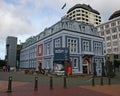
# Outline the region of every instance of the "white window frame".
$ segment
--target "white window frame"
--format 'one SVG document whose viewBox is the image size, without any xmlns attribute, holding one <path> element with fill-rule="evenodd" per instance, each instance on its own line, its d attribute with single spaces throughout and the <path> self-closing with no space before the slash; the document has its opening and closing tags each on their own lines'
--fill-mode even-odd
<svg viewBox="0 0 120 96">
<path fill-rule="evenodd" d="M 83 47 L 83 51 L 90 51 L 90 41 L 84 40 L 82 42 Z"/>
<path fill-rule="evenodd" d="M 59 48 L 60 46 L 60 39 L 61 38 L 55 40 L 55 48 Z"/>
<path fill-rule="evenodd" d="M 77 53 L 78 51 L 78 39 L 71 38 L 67 38 L 67 46 L 69 49 L 70 53 Z"/>
</svg>

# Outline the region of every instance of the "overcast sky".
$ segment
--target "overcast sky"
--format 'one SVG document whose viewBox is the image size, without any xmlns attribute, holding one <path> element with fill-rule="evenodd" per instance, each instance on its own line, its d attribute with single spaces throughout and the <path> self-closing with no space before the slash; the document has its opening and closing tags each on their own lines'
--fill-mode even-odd
<svg viewBox="0 0 120 96">
<path fill-rule="evenodd" d="M 112 13 L 117 10 L 120 10 L 120 0 L 0 0 L 0 58 L 3 59 L 4 59 L 6 53 L 5 49 L 6 39 L 7 36 L 13 36 L 18 37 L 18 44 L 19 42 L 19 41 L 24 42 L 28 37 L 36 35 L 42 31 L 47 27 L 49 27 L 59 21 L 66 13 L 70 8 L 79 3 L 82 4 L 84 3 L 88 5 L 88 4 L 94 9 L 100 12 L 102 18 L 102 22 L 106 22 Z M 62 7 L 66 2 L 66 6 L 63 10 L 61 9 Z"/>
</svg>

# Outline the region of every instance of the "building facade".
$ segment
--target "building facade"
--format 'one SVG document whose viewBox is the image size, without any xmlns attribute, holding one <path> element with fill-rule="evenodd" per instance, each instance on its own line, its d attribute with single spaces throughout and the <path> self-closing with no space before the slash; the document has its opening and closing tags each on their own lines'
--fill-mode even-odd
<svg viewBox="0 0 120 96">
<path fill-rule="evenodd" d="M 16 57 L 17 43 L 17 38 L 16 37 L 8 36 L 6 40 L 6 57 L 7 65 L 9 65 L 11 67 L 16 68 Z"/>
<path fill-rule="evenodd" d="M 117 11 L 115 12 L 110 16 L 109 21 L 105 22 L 106 23 L 100 24 L 101 25 L 97 26 L 99 35 L 100 36 L 104 38 L 104 46 L 105 50 L 104 48 L 106 56 L 108 54 L 112 54 L 119 55 L 120 53 L 120 11 Z"/>
<path fill-rule="evenodd" d="M 34 68 L 37 70 L 40 62 L 42 64 L 42 68 L 45 69 L 50 69 L 50 71 L 55 71 L 55 66 L 56 66 L 54 62 L 54 52 L 55 48 L 69 48 L 69 55 L 70 61 L 72 65 L 72 73 L 82 73 L 91 74 L 93 71 L 93 62 L 96 62 L 96 68 L 97 74 L 101 75 L 101 62 L 105 61 L 104 60 L 103 42 L 103 38 L 99 36 L 98 37 L 97 30 L 94 26 L 87 24 L 79 22 L 66 18 L 62 18 L 61 20 L 49 28 L 45 29 L 44 31 L 37 35 L 33 37 L 28 38 L 24 43 L 21 51 L 20 58 L 20 68 Z"/>
<path fill-rule="evenodd" d="M 93 9 L 90 5 L 82 4 L 76 4 L 76 5 L 69 9 L 67 13 L 67 17 L 68 17 L 73 20 L 79 21 L 89 24 L 93 24 L 95 26 L 99 25 L 101 22 L 101 17 L 99 12 Z"/>
</svg>

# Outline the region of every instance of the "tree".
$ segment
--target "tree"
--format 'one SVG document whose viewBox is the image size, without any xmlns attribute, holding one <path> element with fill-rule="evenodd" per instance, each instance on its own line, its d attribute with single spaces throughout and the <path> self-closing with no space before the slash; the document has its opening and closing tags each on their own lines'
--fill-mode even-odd
<svg viewBox="0 0 120 96">
<path fill-rule="evenodd" d="M 114 64 L 115 70 L 117 67 L 119 72 L 120 60 L 114 60 Z"/>
<path fill-rule="evenodd" d="M 107 74 L 105 74 L 109 77 L 111 77 L 115 76 L 114 69 L 113 62 L 109 61 L 106 61 L 106 70 Z"/>
<path fill-rule="evenodd" d="M 119 68 L 120 64 L 120 60 L 114 60 L 114 62 L 115 68 Z"/>
<path fill-rule="evenodd" d="M 2 68 L 5 64 L 5 60 L 0 60 L 0 68 Z"/>
</svg>

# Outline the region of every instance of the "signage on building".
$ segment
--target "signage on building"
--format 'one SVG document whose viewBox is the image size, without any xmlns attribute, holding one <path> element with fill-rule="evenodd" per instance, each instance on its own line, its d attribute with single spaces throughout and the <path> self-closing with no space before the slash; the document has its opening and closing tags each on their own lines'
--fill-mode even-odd
<svg viewBox="0 0 120 96">
<path fill-rule="evenodd" d="M 43 44 L 39 44 L 41 45 L 38 45 L 38 56 L 42 56 L 43 54 Z"/>
<path fill-rule="evenodd" d="M 54 51 L 54 61 L 62 61 L 69 60 L 69 49 L 67 48 L 55 48 Z"/>
</svg>

